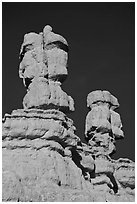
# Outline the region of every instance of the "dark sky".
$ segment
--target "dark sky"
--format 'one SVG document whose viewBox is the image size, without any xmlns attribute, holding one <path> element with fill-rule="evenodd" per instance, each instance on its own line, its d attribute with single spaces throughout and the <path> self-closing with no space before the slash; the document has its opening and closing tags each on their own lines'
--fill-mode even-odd
<svg viewBox="0 0 137 204">
<path fill-rule="evenodd" d="M 125 157 L 134 160 L 135 158 L 135 83 L 135 79 L 134 32 L 134 3 L 91 3 L 33 3 L 4 3 L 3 5 L 3 10 L 2 14 L 3 18 L 2 31 L 3 47 L 2 64 L 3 66 L 2 79 L 2 101 L 3 115 L 6 113 L 10 113 L 14 109 L 22 108 L 22 100 L 26 92 L 21 79 L 18 77 L 19 57 L 18 59 L 21 42 L 22 44 L 24 34 L 33 31 L 38 33 L 42 31 L 43 27 L 48 24 L 52 26 L 54 32 L 63 35 L 67 40 L 69 44 L 69 74 L 67 79 L 62 86 L 63 90 L 73 97 L 75 101 L 75 112 L 70 114 L 69 117 L 72 118 L 77 129 L 76 134 L 83 140 L 84 136 L 85 118 L 88 112 L 86 105 L 87 94 L 94 90 L 107 90 L 117 97 L 121 107 L 116 111 L 120 113 L 123 125 L 123 129 L 125 134 L 125 139 L 117 142 L 116 146 L 117 150 L 114 158 Z"/>
</svg>

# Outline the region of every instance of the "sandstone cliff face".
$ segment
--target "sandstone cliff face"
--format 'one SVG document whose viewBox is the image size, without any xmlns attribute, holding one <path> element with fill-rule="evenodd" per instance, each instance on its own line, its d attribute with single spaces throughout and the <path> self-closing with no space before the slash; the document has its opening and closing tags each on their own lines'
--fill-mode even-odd
<svg viewBox="0 0 137 204">
<path fill-rule="evenodd" d="M 11 114 L 6 114 L 3 119 L 2 150 L 3 165 L 2 180 L 3 184 L 2 188 L 3 196 L 2 194 L 3 201 L 26 201 L 30 202 L 61 201 L 77 202 L 120 201 L 134 201 L 135 177 L 135 163 L 128 159 L 121 159 L 115 160 L 111 159 L 111 155 L 115 152 L 115 140 L 124 137 L 121 120 L 119 114 L 114 111 L 119 105 L 118 100 L 111 94 L 107 91 L 94 91 L 89 94 L 87 98 L 87 106 L 91 109 L 86 118 L 85 131 L 85 136 L 87 144 L 82 143 L 80 139 L 75 133 L 75 127 L 72 120 L 67 117 L 66 113 L 74 111 L 74 100 L 61 89 L 62 82 L 66 79 L 67 73 L 67 68 L 68 46 L 67 41 L 61 36 L 52 32 L 51 26 L 46 26 L 41 34 L 32 33 L 26 34 L 21 48 L 19 74 L 23 81 L 27 89 L 27 93 L 23 100 L 23 109 L 14 110 Z"/>
</svg>

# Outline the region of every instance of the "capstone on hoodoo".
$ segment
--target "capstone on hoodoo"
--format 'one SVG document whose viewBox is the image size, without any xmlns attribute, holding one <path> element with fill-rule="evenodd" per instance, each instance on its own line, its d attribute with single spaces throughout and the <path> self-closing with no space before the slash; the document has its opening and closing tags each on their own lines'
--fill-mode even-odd
<svg viewBox="0 0 137 204">
<path fill-rule="evenodd" d="M 134 162 L 128 159 L 121 158 L 115 161 L 111 157 L 115 150 L 115 140 L 124 137 L 121 120 L 119 114 L 114 111 L 119 107 L 119 103 L 115 97 L 107 91 L 94 91 L 89 94 L 87 100 L 87 104 L 90 110 L 86 118 L 85 136 L 87 144 L 81 142 L 80 138 L 75 133 L 76 129 L 71 119 L 66 116 L 66 114 L 74 111 L 74 100 L 64 92 L 61 87 L 62 83 L 67 77 L 68 44 L 64 37 L 53 32 L 51 27 L 47 25 L 40 34 L 32 32 L 25 35 L 23 43 L 21 47 L 20 57 L 19 75 L 28 91 L 23 100 L 23 109 L 13 110 L 11 114 L 5 114 L 3 119 L 2 142 L 2 160 L 3 164 L 2 177 L 2 197 L 3 201 L 30 202 L 62 201 L 66 202 L 71 201 L 83 202 L 112 201 L 134 201 L 135 178 L 134 171 Z"/>
</svg>

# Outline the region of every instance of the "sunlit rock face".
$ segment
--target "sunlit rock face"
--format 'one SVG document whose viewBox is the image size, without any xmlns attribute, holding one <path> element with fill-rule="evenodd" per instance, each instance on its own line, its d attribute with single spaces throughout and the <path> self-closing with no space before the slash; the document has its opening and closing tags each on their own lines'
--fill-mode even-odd
<svg viewBox="0 0 137 204">
<path fill-rule="evenodd" d="M 122 125 L 120 116 L 117 112 L 113 111 L 120 106 L 119 105 L 117 98 L 113 96 L 110 92 L 106 91 L 97 90 L 92 92 L 88 94 L 87 101 L 87 105 L 90 110 L 86 117 L 85 132 L 85 138 L 88 144 L 88 148 L 92 150 L 92 155 L 94 155 L 95 167 L 95 178 L 90 180 L 98 191 L 103 191 L 105 195 L 108 195 L 108 191 L 110 193 L 108 197 L 109 197 L 110 201 L 134 201 L 135 175 L 135 164 L 130 160 L 121 158 L 117 160 L 113 160 L 110 156 L 116 151 L 115 144 L 115 140 L 124 138 L 124 134 L 122 130 Z M 98 201 L 107 201 L 107 199 L 103 197 Z M 111 191 L 113 190 L 114 196 L 109 196 L 113 194 Z"/>
<path fill-rule="evenodd" d="M 73 99 L 64 92 L 61 88 L 61 83 L 66 79 L 68 72 L 67 73 L 68 50 L 68 46 L 67 42 L 61 35 L 55 34 L 50 26 L 46 26 L 40 34 L 30 33 L 25 35 L 23 43 L 21 47 L 20 55 L 20 59 L 19 74 L 20 78 L 23 78 L 23 82 L 27 89 L 27 93 L 23 101 L 23 106 L 26 110 L 26 108 L 31 108 L 48 109 L 49 107 L 60 110 L 66 113 L 67 112 L 74 111 L 74 103 Z"/>
<path fill-rule="evenodd" d="M 87 106 L 91 109 L 86 118 L 85 133 L 87 144 L 81 142 L 80 138 L 75 134 L 76 128 L 71 120 L 65 114 L 74 111 L 74 100 L 61 89 L 61 85 L 67 76 L 68 44 L 64 37 L 53 32 L 51 26 L 46 25 L 41 33 L 37 34 L 33 32 L 26 34 L 20 52 L 20 58 L 19 75 L 22 79 L 27 91 L 23 101 L 23 109 L 13 110 L 11 114 L 5 114 L 3 119 L 2 134 L 2 184 L 2 197 L 3 201 L 20 202 L 64 202 L 93 202 L 134 201 L 135 178 L 134 171 L 135 167 L 134 162 L 128 159 L 121 159 L 116 160 L 111 159 L 111 155 L 116 151 L 115 146 L 115 140 L 124 137 L 120 115 L 114 111 L 119 105 L 118 100 L 112 94 L 107 91 L 94 91 L 89 94 L 87 98 Z"/>
<path fill-rule="evenodd" d="M 91 109 L 86 118 L 86 126 L 85 133 L 88 140 L 89 140 L 91 136 L 96 134 L 94 133 L 99 133 L 103 134 L 107 133 L 111 134 L 113 138 L 118 139 L 123 138 L 124 136 L 122 129 L 121 131 L 122 125 L 120 115 L 113 110 L 119 107 L 119 105 L 118 100 L 111 94 L 107 91 L 103 91 L 97 90 L 99 91 L 94 91 L 89 94 L 88 93 L 87 102 L 87 106 Z"/>
</svg>

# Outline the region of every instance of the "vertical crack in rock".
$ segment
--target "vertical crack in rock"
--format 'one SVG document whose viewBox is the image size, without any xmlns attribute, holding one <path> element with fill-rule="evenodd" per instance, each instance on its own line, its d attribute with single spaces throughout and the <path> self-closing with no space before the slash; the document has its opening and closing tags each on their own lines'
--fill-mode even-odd
<svg viewBox="0 0 137 204">
<path fill-rule="evenodd" d="M 89 94 L 87 98 L 87 105 L 90 110 L 86 118 L 85 138 L 88 144 L 82 143 L 80 139 L 75 133 L 76 129 L 71 119 L 66 116 L 66 114 L 74 111 L 74 100 L 62 90 L 61 85 L 67 77 L 68 73 L 67 69 L 68 65 L 68 44 L 64 37 L 53 32 L 51 26 L 47 25 L 39 34 L 32 32 L 25 35 L 21 48 L 20 54 L 19 77 L 23 79 L 27 92 L 23 100 L 23 109 L 13 110 L 11 114 L 5 114 L 2 125 L 2 160 L 3 164 L 2 175 L 2 197 L 3 201 L 26 202 L 62 202 L 70 202 L 74 201 L 78 202 L 119 201 L 134 201 L 135 178 L 134 171 L 135 165 L 130 159 L 124 159 L 112 160 L 110 156 L 115 152 L 115 140 L 120 139 L 124 137 L 120 115 L 114 111 L 119 105 L 118 100 L 111 94 L 107 91 L 94 91 Z"/>
</svg>

